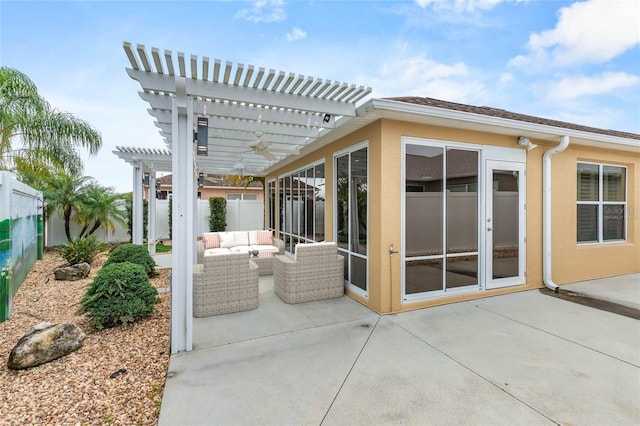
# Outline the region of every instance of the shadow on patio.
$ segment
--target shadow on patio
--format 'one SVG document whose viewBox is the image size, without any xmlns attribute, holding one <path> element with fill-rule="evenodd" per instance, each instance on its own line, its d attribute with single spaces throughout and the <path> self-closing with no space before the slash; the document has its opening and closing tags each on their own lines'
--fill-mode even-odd
<svg viewBox="0 0 640 426">
<path fill-rule="evenodd" d="M 333 299 L 297 304 L 285 304 L 273 291 L 273 276 L 261 276 L 260 281 L 260 294 L 259 307 L 254 310 L 194 319 L 193 348 L 196 350 L 261 338 L 336 324 L 369 318 L 379 315 L 347 296 Z"/>
</svg>

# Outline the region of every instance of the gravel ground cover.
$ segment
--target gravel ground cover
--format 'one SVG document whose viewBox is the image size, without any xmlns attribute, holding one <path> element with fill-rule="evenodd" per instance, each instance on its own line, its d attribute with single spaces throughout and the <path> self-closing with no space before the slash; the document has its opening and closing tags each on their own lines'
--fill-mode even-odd
<svg viewBox="0 0 640 426">
<path fill-rule="evenodd" d="M 160 300 L 152 317 L 126 326 L 94 331 L 90 320 L 85 314 L 79 315 L 80 301 L 92 279 L 106 259 L 106 255 L 100 255 L 94 260 L 89 277 L 78 281 L 55 281 L 52 270 L 66 262 L 54 251 L 46 250 L 42 260 L 36 262 L 14 298 L 12 317 L 0 325 L 0 425 L 24 425 L 28 424 L 49 425 L 139 424 L 150 425 L 157 424 L 169 358 L 169 293 L 160 291 Z M 27 370 L 14 371 L 6 367 L 9 354 L 19 339 L 35 325 L 43 321 L 54 323 L 73 322 L 87 334 L 82 347 L 68 356 Z M 158 270 L 159 275 L 149 280 L 157 289 L 167 288 L 169 270 Z"/>
</svg>

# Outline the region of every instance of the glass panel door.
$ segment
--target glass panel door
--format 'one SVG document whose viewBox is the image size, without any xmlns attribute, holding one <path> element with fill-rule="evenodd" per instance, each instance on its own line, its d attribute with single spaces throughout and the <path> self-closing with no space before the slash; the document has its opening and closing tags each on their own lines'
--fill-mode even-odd
<svg viewBox="0 0 640 426">
<path fill-rule="evenodd" d="M 490 289 L 525 284 L 525 206 L 524 163 L 487 160 L 486 203 L 486 288 Z"/>
<path fill-rule="evenodd" d="M 347 286 L 366 297 L 368 296 L 367 262 L 368 228 L 368 149 L 365 147 L 337 156 L 335 160 L 336 180 L 336 215 L 335 219 L 336 227 L 335 240 L 338 246 L 338 253 L 344 257 L 344 278 Z"/>
<path fill-rule="evenodd" d="M 404 300 L 413 300 L 455 292 L 479 288 L 479 234 L 478 230 L 479 210 L 479 151 L 438 145 L 420 145 L 406 144 L 405 149 L 404 236 Z"/>
</svg>

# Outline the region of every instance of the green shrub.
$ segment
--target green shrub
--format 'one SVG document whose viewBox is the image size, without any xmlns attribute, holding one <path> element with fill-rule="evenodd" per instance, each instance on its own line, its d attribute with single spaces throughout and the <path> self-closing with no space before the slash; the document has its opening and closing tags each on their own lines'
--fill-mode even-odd
<svg viewBox="0 0 640 426">
<path fill-rule="evenodd" d="M 93 260 L 103 249 L 103 244 L 92 235 L 92 236 L 78 238 L 67 242 L 67 243 L 58 249 L 59 255 L 71 265 L 82 263 L 86 263 L 91 264 Z"/>
<path fill-rule="evenodd" d="M 153 313 L 155 306 L 159 301 L 156 288 L 151 285 L 143 267 L 130 262 L 123 262 L 104 266 L 98 272 L 81 301 L 82 311 L 87 313 L 93 320 L 93 324 L 96 329 L 115 326 L 121 324 L 123 325 L 147 317 Z"/>
<path fill-rule="evenodd" d="M 104 266 L 116 263 L 130 262 L 142 266 L 149 277 L 155 276 L 155 262 L 149 253 L 146 246 L 128 243 L 117 246 L 117 247 L 112 250 Z"/>
<path fill-rule="evenodd" d="M 226 231 L 226 206 L 227 202 L 225 198 L 219 197 L 210 197 L 209 200 L 210 208 L 209 229 L 211 232 Z"/>
</svg>

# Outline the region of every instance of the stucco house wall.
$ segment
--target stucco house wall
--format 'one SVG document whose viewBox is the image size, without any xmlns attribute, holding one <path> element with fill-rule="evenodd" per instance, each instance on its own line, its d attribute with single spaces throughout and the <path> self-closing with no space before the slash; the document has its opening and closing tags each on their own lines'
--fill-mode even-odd
<svg viewBox="0 0 640 426">
<path fill-rule="evenodd" d="M 459 129 L 383 118 L 345 136 L 306 156 L 302 156 L 286 166 L 269 174 L 265 180 L 277 180 L 279 176 L 301 169 L 322 159 L 325 164 L 326 189 L 325 232 L 327 240 L 332 240 L 334 233 L 333 213 L 334 205 L 334 153 L 364 142 L 368 145 L 369 164 L 368 191 L 368 271 L 369 287 L 368 298 L 347 290 L 350 296 L 380 313 L 389 313 L 543 287 L 543 182 L 543 154 L 558 144 L 543 140 L 531 140 L 538 147 L 531 150 L 517 146 L 513 136 L 469 129 Z M 406 136 L 427 139 L 524 150 L 526 154 L 526 281 L 521 285 L 489 290 L 474 291 L 410 302 L 402 301 L 401 271 L 403 267 L 400 255 L 389 256 L 390 245 L 398 251 L 403 245 L 401 208 L 404 179 L 402 172 L 402 140 Z M 557 284 L 565 284 L 583 280 L 639 272 L 640 266 L 639 229 L 637 225 L 639 190 L 637 183 L 637 171 L 640 166 L 640 154 L 570 144 L 568 149 L 552 157 L 552 276 Z M 577 163 L 583 161 L 627 166 L 627 241 L 592 244 L 577 244 L 576 237 Z"/>
</svg>

